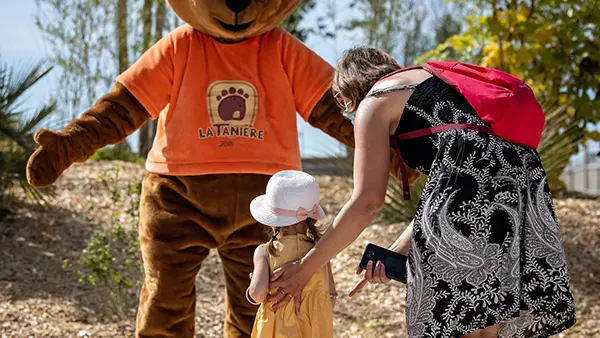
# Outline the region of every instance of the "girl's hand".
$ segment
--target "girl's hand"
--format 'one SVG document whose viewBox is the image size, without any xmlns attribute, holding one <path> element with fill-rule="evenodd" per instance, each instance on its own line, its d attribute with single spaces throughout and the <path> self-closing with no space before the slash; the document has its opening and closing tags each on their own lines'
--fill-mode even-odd
<svg viewBox="0 0 600 338">
<path fill-rule="evenodd" d="M 384 264 L 379 261 L 377 263 L 374 272 L 373 269 L 373 262 L 369 261 L 366 268 L 365 273 L 362 277 L 360 281 L 356 284 L 350 292 L 349 295 L 351 297 L 357 293 L 365 286 L 367 282 L 374 284 L 387 284 L 392 280 L 386 276 Z M 364 270 L 358 266 L 356 274 L 359 275 Z"/>
<path fill-rule="evenodd" d="M 301 298 L 303 289 L 312 276 L 300 262 L 301 261 L 296 261 L 287 264 L 274 271 L 270 282 L 269 289 L 280 288 L 275 294 L 268 296 L 267 300 L 274 303 L 273 308 L 274 311 L 285 306 L 292 298 L 294 299 L 296 315 L 299 315 L 300 311 Z"/>
</svg>

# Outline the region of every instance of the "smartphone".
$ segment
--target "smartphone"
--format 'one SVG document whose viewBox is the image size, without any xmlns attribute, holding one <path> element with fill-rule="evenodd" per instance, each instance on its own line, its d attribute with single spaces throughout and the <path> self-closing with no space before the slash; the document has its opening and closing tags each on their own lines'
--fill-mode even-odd
<svg viewBox="0 0 600 338">
<path fill-rule="evenodd" d="M 389 278 L 407 284 L 407 274 L 406 270 L 407 256 L 395 252 L 379 246 L 369 243 L 365 249 L 364 253 L 359 265 L 364 270 L 366 270 L 369 260 L 373 262 L 373 271 L 375 270 L 377 261 L 381 261 L 384 264 L 387 277 Z"/>
</svg>

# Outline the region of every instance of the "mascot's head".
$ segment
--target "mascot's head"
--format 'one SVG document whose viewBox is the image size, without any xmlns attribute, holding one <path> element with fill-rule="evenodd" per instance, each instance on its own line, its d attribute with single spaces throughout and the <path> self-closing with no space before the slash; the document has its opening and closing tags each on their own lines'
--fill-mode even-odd
<svg viewBox="0 0 600 338">
<path fill-rule="evenodd" d="M 219 40 L 226 42 L 235 42 L 264 33 L 276 27 L 292 13 L 300 5 L 301 0 L 167 0 L 174 11 L 179 17 L 197 30 L 210 35 Z"/>
</svg>

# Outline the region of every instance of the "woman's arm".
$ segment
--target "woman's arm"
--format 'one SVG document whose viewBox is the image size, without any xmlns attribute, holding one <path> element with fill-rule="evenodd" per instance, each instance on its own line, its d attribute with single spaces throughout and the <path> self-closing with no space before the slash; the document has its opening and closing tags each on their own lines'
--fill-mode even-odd
<svg viewBox="0 0 600 338">
<path fill-rule="evenodd" d="M 302 287 L 307 283 L 311 276 L 355 240 L 373 219 L 376 213 L 384 203 L 389 176 L 390 148 L 389 134 L 394 120 L 398 120 L 398 114 L 410 92 L 395 92 L 384 96 L 365 99 L 359 107 L 355 122 L 355 138 L 356 144 L 354 166 L 354 190 L 351 198 L 336 217 L 330 230 L 319 240 L 315 246 L 301 261 L 300 267 L 284 267 L 275 272 L 272 277 L 271 287 L 282 287 L 283 292 L 279 292 L 271 299 L 279 303 L 275 304 L 274 309 L 288 303 L 289 299 L 284 299 L 284 291 L 292 294 L 298 303 Z M 285 270 L 290 271 L 287 277 Z"/>
<path fill-rule="evenodd" d="M 253 300 L 257 303 L 262 303 L 266 299 L 268 291 L 270 274 L 269 267 L 268 247 L 265 243 L 256 248 L 253 259 L 254 267 L 252 274 L 252 278 L 248 290 L 248 294 L 252 300 Z"/>
<path fill-rule="evenodd" d="M 355 138 L 356 142 L 354 166 L 354 189 L 351 197 L 334 220 L 332 227 L 308 254 L 303 258 L 302 263 L 308 266 L 309 270 L 316 271 L 355 240 L 371 222 L 385 201 L 387 187 L 389 176 L 390 157 L 389 132 L 398 119 L 398 113 L 410 92 L 396 92 L 381 97 L 365 99 L 361 104 L 355 120 Z"/>
<path fill-rule="evenodd" d="M 413 220 L 398 238 L 390 247 L 389 250 L 394 251 L 403 255 L 407 255 L 410 247 L 410 243 L 412 235 L 413 226 L 414 220 Z"/>
</svg>

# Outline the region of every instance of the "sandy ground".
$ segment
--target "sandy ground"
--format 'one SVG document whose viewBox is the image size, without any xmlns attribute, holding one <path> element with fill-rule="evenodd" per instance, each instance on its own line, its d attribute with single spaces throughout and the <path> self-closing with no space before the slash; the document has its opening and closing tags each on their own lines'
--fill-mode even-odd
<svg viewBox="0 0 600 338">
<path fill-rule="evenodd" d="M 134 328 L 134 308 L 123 321 L 110 313 L 110 297 L 100 289 L 78 283 L 77 276 L 61 267 L 65 259 L 76 260 L 93 232 L 111 226 L 111 205 L 109 193 L 101 184 L 97 176 L 118 164 L 121 168 L 120 181 L 125 190 L 127 183 L 137 183 L 144 175 L 143 167 L 132 164 L 110 162 L 91 162 L 70 168 L 56 184 L 57 196 L 47 207 L 35 206 L 15 192 L 15 200 L 9 207 L 10 212 L 0 223 L 0 337 L 132 337 Z M 335 311 L 335 337 L 405 337 L 404 312 L 405 291 L 402 285 L 393 283 L 386 286 L 369 286 L 355 298 L 349 299 L 346 295 L 357 280 L 354 271 L 366 243 L 373 242 L 387 247 L 403 230 L 405 224 L 374 224 L 365 231 L 358 240 L 334 260 L 334 271 L 340 296 Z M 560 220 L 580 323 L 558 337 L 600 337 L 600 199 L 566 198 L 556 199 L 556 208 Z M 205 262 L 197 279 L 197 337 L 221 337 L 223 310 L 224 280 L 218 256 L 213 252 Z M 329 215 L 335 214 L 349 197 L 351 188 L 347 179 L 332 177 L 319 177 L 323 193 L 324 206 Z M 125 215 L 128 202 L 118 206 Z M 123 196 L 131 198 L 123 189 Z"/>
</svg>

